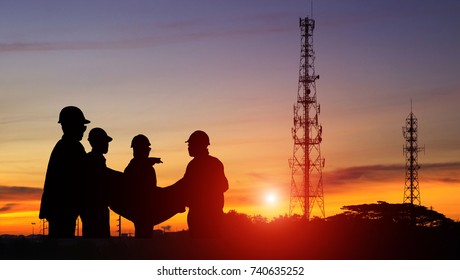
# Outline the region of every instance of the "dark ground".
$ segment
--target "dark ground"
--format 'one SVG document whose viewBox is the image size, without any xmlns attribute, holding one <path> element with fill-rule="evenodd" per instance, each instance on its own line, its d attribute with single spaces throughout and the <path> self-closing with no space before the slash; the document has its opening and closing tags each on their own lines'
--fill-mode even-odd
<svg viewBox="0 0 460 280">
<path fill-rule="evenodd" d="M 289 260 L 410 260 L 429 260 L 460 259 L 460 233 L 459 229 L 421 228 L 393 228 L 365 225 L 353 225 L 346 228 L 330 223 L 322 223 L 318 225 L 293 225 L 282 229 L 265 226 L 247 231 L 243 229 L 226 233 L 223 238 L 215 240 L 203 239 L 191 239 L 187 232 L 159 234 L 152 240 L 142 240 L 126 237 L 122 238 L 114 237 L 105 240 L 76 238 L 72 239 L 53 240 L 40 236 L 0 236 L 0 259 L 19 260 L 36 260 L 40 259 L 51 260 L 77 260 L 81 259 L 126 260 L 138 259 L 187 260 L 201 259 L 208 260 L 249 260 L 253 259 L 264 260 L 276 259 Z"/>
</svg>

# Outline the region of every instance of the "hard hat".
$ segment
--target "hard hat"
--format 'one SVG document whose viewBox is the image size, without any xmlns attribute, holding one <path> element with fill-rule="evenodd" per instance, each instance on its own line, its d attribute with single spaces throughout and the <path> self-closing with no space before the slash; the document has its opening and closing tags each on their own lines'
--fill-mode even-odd
<svg viewBox="0 0 460 280">
<path fill-rule="evenodd" d="M 97 127 L 90 130 L 88 137 L 88 141 L 92 142 L 93 141 L 98 141 L 98 140 L 102 141 L 111 142 L 113 139 L 109 136 L 107 134 L 102 128 Z"/>
<path fill-rule="evenodd" d="M 131 148 L 143 146 L 148 147 L 151 145 L 148 138 L 144 135 L 140 134 L 136 136 L 132 139 L 131 146 Z"/>
<path fill-rule="evenodd" d="M 78 108 L 74 106 L 67 106 L 62 109 L 59 115 L 59 119 L 58 123 L 65 124 L 69 123 L 76 124 L 87 124 L 91 122 L 85 118 L 83 112 Z"/>
<path fill-rule="evenodd" d="M 198 130 L 191 134 L 189 138 L 186 142 L 187 143 L 193 143 L 201 145 L 206 145 L 206 146 L 210 145 L 210 141 L 209 137 L 204 131 Z"/>
</svg>

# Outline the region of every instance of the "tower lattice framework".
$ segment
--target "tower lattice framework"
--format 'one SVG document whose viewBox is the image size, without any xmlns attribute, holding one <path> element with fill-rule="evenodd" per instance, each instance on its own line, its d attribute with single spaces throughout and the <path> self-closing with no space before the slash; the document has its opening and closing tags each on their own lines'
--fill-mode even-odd
<svg viewBox="0 0 460 280">
<path fill-rule="evenodd" d="M 402 129 L 403 131 L 403 135 L 406 141 L 405 145 L 403 147 L 403 152 L 405 156 L 406 167 L 405 178 L 404 196 L 403 203 L 407 203 L 421 205 L 419 185 L 418 171 L 420 167 L 418 163 L 418 152 L 424 151 L 426 149 L 424 147 L 420 148 L 418 146 L 418 121 L 416 117 L 413 113 L 411 107 L 411 111 L 406 120 L 405 125 Z"/>
<path fill-rule="evenodd" d="M 313 215 L 314 206 L 317 205 L 319 212 L 318 216 L 325 218 L 323 184 L 322 171 L 325 161 L 321 154 L 320 144 L 322 141 L 322 127 L 319 122 L 320 106 L 317 102 L 316 85 L 316 81 L 320 76 L 315 74 L 314 64 L 315 56 L 313 49 L 313 31 L 315 27 L 315 21 L 307 17 L 305 18 L 300 18 L 301 43 L 300 66 L 298 88 L 297 101 L 294 105 L 294 114 L 292 131 L 292 135 L 294 143 L 293 150 L 293 155 L 289 162 L 291 170 L 291 180 L 290 203 L 289 216 L 300 212 L 303 218 L 309 220 Z"/>
</svg>

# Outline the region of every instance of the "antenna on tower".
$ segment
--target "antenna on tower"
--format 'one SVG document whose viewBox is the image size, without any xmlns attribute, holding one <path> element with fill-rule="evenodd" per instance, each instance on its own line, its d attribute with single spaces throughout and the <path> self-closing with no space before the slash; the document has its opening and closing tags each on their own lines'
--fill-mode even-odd
<svg viewBox="0 0 460 280">
<path fill-rule="evenodd" d="M 404 196 L 403 203 L 407 203 L 421 205 L 419 185 L 418 171 L 420 167 L 418 163 L 418 152 L 425 151 L 425 147 L 419 148 L 418 145 L 418 121 L 413 113 L 412 108 L 412 98 L 411 100 L 411 111 L 406 120 L 406 125 L 402 127 L 403 137 L 405 138 L 406 142 L 403 148 L 403 154 L 405 155 L 406 167 L 405 179 Z"/>
<path fill-rule="evenodd" d="M 310 3 L 310 7 L 311 5 L 310 9 L 311 8 L 310 14 L 311 12 L 310 17 L 313 18 L 313 0 L 311 0 Z"/>
<path fill-rule="evenodd" d="M 320 107 L 317 102 L 316 89 L 316 81 L 320 76 L 315 74 L 314 64 L 315 56 L 313 49 L 313 32 L 315 25 L 315 20 L 307 18 L 300 18 L 301 40 L 301 46 L 300 63 L 297 101 L 294 105 L 294 112 L 292 134 L 294 144 L 293 151 L 293 155 L 289 162 L 291 170 L 291 186 L 289 216 L 293 215 L 300 208 L 303 218 L 310 220 L 314 206 L 316 203 L 320 211 L 320 215 L 325 219 L 323 186 L 322 171 L 325 161 L 321 154 L 320 144 L 322 141 L 322 126 L 318 120 L 320 112 Z"/>
</svg>

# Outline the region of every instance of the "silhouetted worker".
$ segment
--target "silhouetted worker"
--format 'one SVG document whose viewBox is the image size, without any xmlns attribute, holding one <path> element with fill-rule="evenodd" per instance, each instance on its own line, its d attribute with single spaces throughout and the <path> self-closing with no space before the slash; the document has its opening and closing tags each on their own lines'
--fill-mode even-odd
<svg viewBox="0 0 460 280">
<path fill-rule="evenodd" d="M 101 128 L 93 128 L 89 133 L 88 140 L 93 149 L 87 154 L 86 161 L 86 178 L 85 183 L 82 187 L 83 191 L 81 216 L 83 229 L 83 237 L 90 238 L 106 238 L 110 237 L 110 230 L 109 197 L 111 191 L 109 170 L 106 165 L 106 160 L 104 156 L 108 151 L 109 144 L 113 139 Z"/>
<path fill-rule="evenodd" d="M 153 236 L 154 216 L 152 203 L 155 190 L 157 187 L 157 181 L 155 169 L 152 167 L 156 163 L 161 163 L 160 158 L 148 158 L 151 150 L 149 140 L 146 136 L 139 134 L 132 139 L 131 147 L 133 148 L 133 158 L 125 169 L 124 171 L 126 183 L 129 187 L 130 192 L 128 200 L 134 210 L 135 214 L 132 220 L 135 226 L 135 238 L 152 238 Z"/>
<path fill-rule="evenodd" d="M 80 142 L 86 129 L 86 124 L 91 122 L 85 119 L 83 112 L 79 108 L 72 106 L 68 106 L 61 110 L 58 123 L 62 125 L 63 136 L 56 144 L 51 154 L 48 165 L 41 202 L 39 216 L 40 219 L 46 219 L 49 223 L 49 237 L 54 238 L 69 238 L 75 236 L 75 232 L 76 220 L 79 214 L 81 199 L 80 193 L 84 175 L 84 162 L 86 154 L 84 147 Z"/>
<path fill-rule="evenodd" d="M 224 194 L 228 189 L 228 181 L 224 173 L 224 167 L 220 160 L 214 157 L 209 155 L 208 148 L 210 141 L 208 135 L 204 132 L 199 130 L 192 133 L 187 141 L 189 155 L 193 158 L 188 165 L 183 178 L 177 183 L 183 187 L 187 205 L 189 209 L 187 219 L 189 230 L 192 237 L 199 238 L 212 238 L 219 237 L 221 233 L 221 225 L 223 216 L 224 198 Z"/>
</svg>

